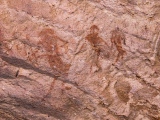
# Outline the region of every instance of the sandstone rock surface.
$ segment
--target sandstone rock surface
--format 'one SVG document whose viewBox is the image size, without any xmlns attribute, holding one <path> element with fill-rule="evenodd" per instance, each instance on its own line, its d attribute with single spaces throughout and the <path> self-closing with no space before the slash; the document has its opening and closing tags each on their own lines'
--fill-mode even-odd
<svg viewBox="0 0 160 120">
<path fill-rule="evenodd" d="M 160 120 L 160 0 L 0 0 L 0 120 Z"/>
</svg>

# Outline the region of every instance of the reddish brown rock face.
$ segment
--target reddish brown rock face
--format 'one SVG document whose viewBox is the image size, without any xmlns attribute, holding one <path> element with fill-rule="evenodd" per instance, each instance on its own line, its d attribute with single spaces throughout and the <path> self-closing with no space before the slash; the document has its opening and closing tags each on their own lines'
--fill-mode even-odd
<svg viewBox="0 0 160 120">
<path fill-rule="evenodd" d="M 160 120 L 160 114 L 160 42 L 159 19 L 160 15 L 159 8 L 160 2 L 156 0 L 149 1 L 145 0 L 39 0 L 0 0 L 0 120 Z"/>
</svg>

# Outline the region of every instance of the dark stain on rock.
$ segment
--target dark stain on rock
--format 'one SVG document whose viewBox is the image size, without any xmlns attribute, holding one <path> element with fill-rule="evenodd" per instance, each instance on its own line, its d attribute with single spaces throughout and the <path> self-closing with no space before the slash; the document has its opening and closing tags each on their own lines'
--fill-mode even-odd
<svg viewBox="0 0 160 120">
<path fill-rule="evenodd" d="M 15 76 L 13 75 L 13 71 L 11 71 L 8 69 L 4 69 L 0 68 L 0 78 L 9 79 L 15 79 Z"/>
<path fill-rule="evenodd" d="M 7 110 L 3 108 L 0 108 L 0 118 L 2 118 L 4 120 L 30 120 L 22 116 L 17 114 L 14 112 L 10 110 Z"/>
<path fill-rule="evenodd" d="M 19 70 L 17 70 L 15 77 L 18 77 L 19 74 Z"/>
<path fill-rule="evenodd" d="M 6 62 L 16 67 L 21 67 L 21 68 L 33 70 L 41 74 L 43 74 L 57 79 L 59 76 L 57 76 L 49 72 L 45 71 L 33 66 L 25 61 L 24 60 L 13 57 L 9 57 L 4 55 L 0 55 L 1 59 Z M 64 79 L 65 80 L 60 80 L 67 83 L 74 84 L 69 82 L 70 81 L 66 82 L 68 81 Z"/>
<path fill-rule="evenodd" d="M 16 103 L 17 104 L 22 107 L 29 110 L 32 109 L 30 110 L 34 110 L 43 114 L 48 114 L 46 115 L 52 116 L 58 119 L 63 120 L 69 120 L 66 116 L 64 112 L 59 108 L 58 110 L 58 108 L 54 108 L 51 106 L 44 105 L 44 104 L 40 102 L 35 100 L 36 101 L 30 101 L 25 99 L 19 98 L 14 97 L 10 96 Z M 13 105 L 11 101 L 10 104 L 11 105 L 15 106 L 14 105 L 14 102 Z"/>
<path fill-rule="evenodd" d="M 122 101 L 126 103 L 129 101 L 129 93 L 131 89 L 131 88 L 130 84 L 126 81 L 122 81 L 120 80 L 116 82 L 115 86 L 114 86 L 118 96 L 120 99 Z"/>
<path fill-rule="evenodd" d="M 90 94 L 88 92 L 84 90 L 80 87 L 77 85 L 77 83 L 70 81 L 65 77 L 61 76 L 58 76 L 54 74 L 47 71 L 45 71 L 33 66 L 25 61 L 24 60 L 13 57 L 9 57 L 5 55 L 0 54 L 0 57 L 1 59 L 9 64 L 10 64 L 16 67 L 20 67 L 24 69 L 34 70 L 35 71 L 41 74 L 43 74 L 51 77 L 57 80 L 61 81 L 65 83 L 68 83 L 72 85 L 81 91 L 86 94 Z"/>
<path fill-rule="evenodd" d="M 143 88 L 137 91 L 134 95 L 135 100 L 146 100 L 157 96 L 158 94 L 158 92 L 152 88 L 146 87 Z"/>
<path fill-rule="evenodd" d="M 0 78 L 9 79 L 16 79 L 14 77 L 9 75 L 10 74 L 0 73 Z"/>
</svg>

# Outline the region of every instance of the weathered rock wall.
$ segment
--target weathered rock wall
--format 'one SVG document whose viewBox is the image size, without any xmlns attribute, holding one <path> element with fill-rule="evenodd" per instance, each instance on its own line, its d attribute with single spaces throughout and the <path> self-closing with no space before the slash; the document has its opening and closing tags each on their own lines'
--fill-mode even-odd
<svg viewBox="0 0 160 120">
<path fill-rule="evenodd" d="M 160 118 L 160 27 L 160 0 L 0 0 L 0 91 L 0 119 L 5 120 L 159 120 Z"/>
</svg>

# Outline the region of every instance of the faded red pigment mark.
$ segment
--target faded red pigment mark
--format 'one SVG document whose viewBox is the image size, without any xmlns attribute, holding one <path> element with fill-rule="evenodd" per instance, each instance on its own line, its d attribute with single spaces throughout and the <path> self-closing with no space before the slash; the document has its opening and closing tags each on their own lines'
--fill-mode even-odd
<svg viewBox="0 0 160 120">
<path fill-rule="evenodd" d="M 41 39 L 41 42 L 40 40 L 39 45 L 41 45 L 46 51 L 47 52 L 45 56 L 47 56 L 48 60 L 48 62 L 53 71 L 55 75 L 55 76 L 59 77 L 60 76 L 67 77 L 70 66 L 70 64 L 68 64 L 64 63 L 60 56 L 59 49 L 57 42 L 58 41 L 60 41 L 64 43 L 65 44 L 67 44 L 67 42 L 58 37 L 55 33 L 54 30 L 47 28 L 45 29 L 43 29 L 39 34 L 39 35 Z M 55 78 L 51 84 L 50 88 L 45 97 L 49 95 L 54 87 L 54 85 L 56 78 Z"/>
<path fill-rule="evenodd" d="M 90 44 L 92 48 L 95 52 L 95 57 L 93 58 L 94 60 L 93 59 L 94 65 L 95 63 L 97 67 L 100 68 L 101 68 L 98 60 L 100 54 L 101 54 L 105 55 L 106 53 L 105 54 L 106 51 L 104 50 L 109 48 L 109 47 L 107 43 L 100 37 L 99 36 L 99 29 L 96 25 L 92 25 L 90 28 L 90 34 L 88 34 L 85 38 Z"/>
<path fill-rule="evenodd" d="M 123 59 L 124 55 L 125 53 L 126 55 L 126 51 L 123 49 L 122 44 L 122 43 L 125 44 L 125 39 L 126 41 L 125 34 L 121 31 L 120 31 L 118 27 L 114 30 L 112 31 L 111 32 L 112 36 L 111 34 L 111 45 L 112 43 L 111 48 L 113 48 L 114 44 L 117 49 L 118 53 L 117 57 L 115 61 L 116 63 L 119 59 Z"/>
</svg>

